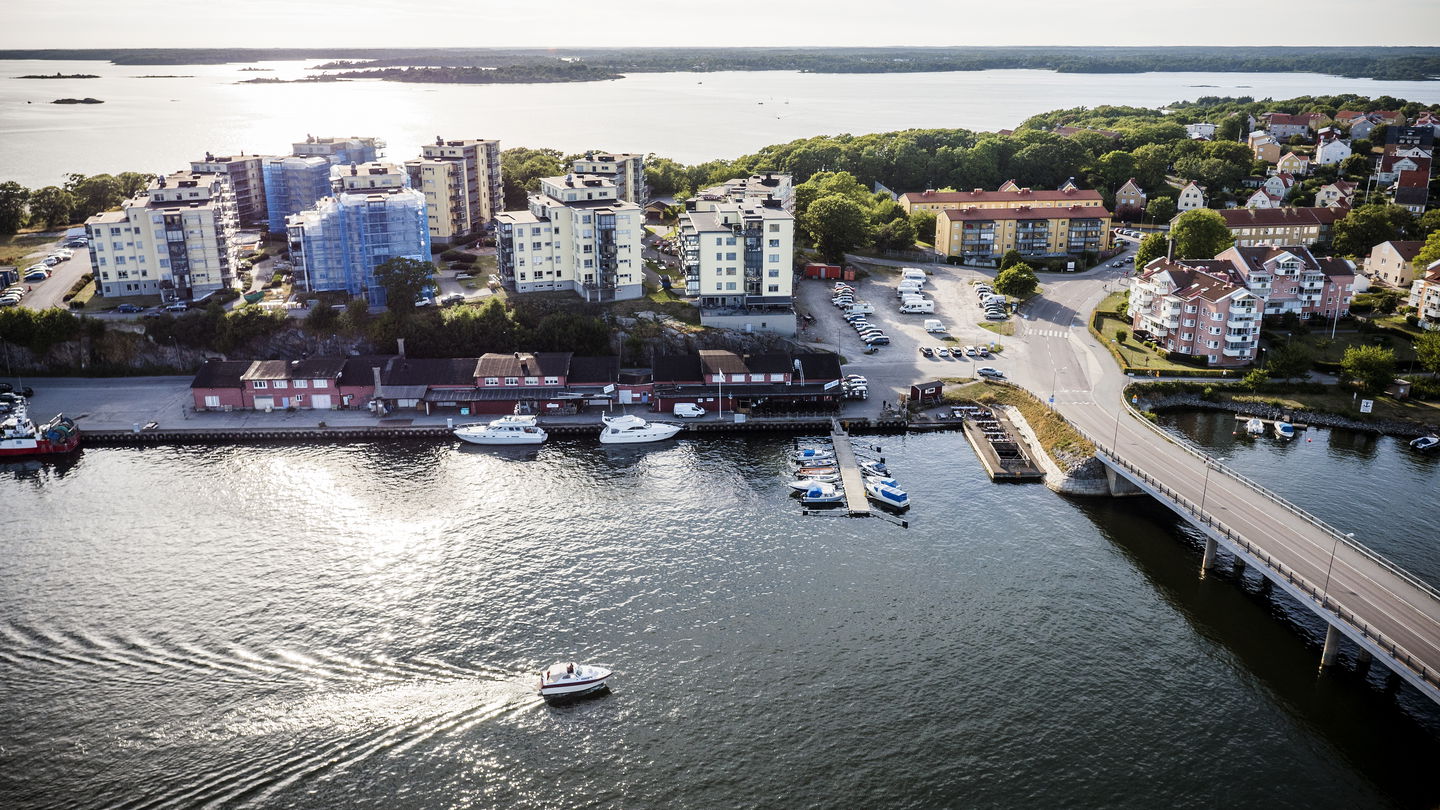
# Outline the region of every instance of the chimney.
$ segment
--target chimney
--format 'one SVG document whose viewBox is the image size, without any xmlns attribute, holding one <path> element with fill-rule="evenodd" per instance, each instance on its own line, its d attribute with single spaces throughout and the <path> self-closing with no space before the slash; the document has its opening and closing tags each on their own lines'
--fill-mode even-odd
<svg viewBox="0 0 1440 810">
<path fill-rule="evenodd" d="M 398 353 L 401 358 L 405 357 L 405 338 L 397 338 Z"/>
<path fill-rule="evenodd" d="M 372 366 L 372 373 L 373 383 L 377 396 L 381 385 L 381 366 Z"/>
</svg>

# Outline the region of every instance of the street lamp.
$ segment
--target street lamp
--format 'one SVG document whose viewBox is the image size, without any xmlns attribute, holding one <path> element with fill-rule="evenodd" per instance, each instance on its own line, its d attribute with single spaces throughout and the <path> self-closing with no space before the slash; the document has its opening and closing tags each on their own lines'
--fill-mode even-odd
<svg viewBox="0 0 1440 810">
<path fill-rule="evenodd" d="M 1199 508 L 1202 517 L 1204 513 L 1204 507 L 1208 490 L 1208 478 L 1211 470 L 1220 468 L 1220 463 L 1226 460 L 1222 457 L 1205 457 L 1205 474 L 1202 486 L 1202 497 Z"/>
<path fill-rule="evenodd" d="M 1322 589 L 1322 607 L 1328 606 L 1328 586 L 1333 568 L 1335 557 L 1338 550 L 1338 544 L 1341 538 L 1337 535 L 1334 541 L 1325 579 Z M 1344 534 L 1347 541 L 1354 539 L 1354 532 Z"/>
<path fill-rule="evenodd" d="M 1058 380 L 1058 374 L 1069 369 L 1066 367 L 1060 367 L 1052 370 L 1052 381 L 1050 403 L 1053 406 L 1055 402 L 1055 397 Z"/>
</svg>

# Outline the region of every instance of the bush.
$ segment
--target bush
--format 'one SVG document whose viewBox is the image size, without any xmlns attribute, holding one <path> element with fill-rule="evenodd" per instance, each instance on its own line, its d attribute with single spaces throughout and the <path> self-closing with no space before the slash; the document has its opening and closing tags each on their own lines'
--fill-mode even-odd
<svg viewBox="0 0 1440 810">
<path fill-rule="evenodd" d="M 1420 378 L 1412 382 L 1411 394 L 1414 398 L 1429 401 L 1440 400 L 1440 378 Z"/>
</svg>

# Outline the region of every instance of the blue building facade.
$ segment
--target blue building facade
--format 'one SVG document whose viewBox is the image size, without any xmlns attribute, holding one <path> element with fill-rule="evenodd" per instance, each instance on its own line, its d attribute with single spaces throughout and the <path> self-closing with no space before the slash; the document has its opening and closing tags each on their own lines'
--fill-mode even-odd
<svg viewBox="0 0 1440 810">
<path fill-rule="evenodd" d="M 287 217 L 307 210 L 331 193 L 331 163 L 323 157 L 305 157 L 289 156 L 267 158 L 262 167 L 265 189 L 265 198 L 268 211 L 267 220 L 269 231 L 279 234 L 285 230 Z"/>
<path fill-rule="evenodd" d="M 430 261 L 431 247 L 424 194 L 417 190 L 402 188 L 378 193 L 364 192 L 344 192 L 323 199 L 312 209 L 289 217 L 287 226 L 292 258 L 297 259 L 297 277 L 310 291 L 343 290 L 353 295 L 364 295 L 371 305 L 385 305 L 385 291 L 375 283 L 374 272 L 376 267 L 393 258 L 404 257 L 422 261 Z"/>
</svg>

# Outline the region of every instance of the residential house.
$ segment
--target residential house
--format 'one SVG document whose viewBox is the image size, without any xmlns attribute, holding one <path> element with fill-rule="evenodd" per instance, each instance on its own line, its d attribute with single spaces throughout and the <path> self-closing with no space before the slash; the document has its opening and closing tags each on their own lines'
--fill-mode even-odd
<svg viewBox="0 0 1440 810">
<path fill-rule="evenodd" d="M 1267 122 L 1267 130 L 1271 136 L 1282 143 L 1295 136 L 1308 137 L 1312 129 L 1313 119 L 1309 114 L 1300 114 L 1270 113 Z"/>
<path fill-rule="evenodd" d="M 1282 207 L 1284 197 L 1272 194 L 1264 188 L 1255 190 L 1245 203 L 1245 208 L 1258 208 L 1262 209 L 1271 208 L 1278 208 Z"/>
<path fill-rule="evenodd" d="M 1354 265 L 1347 260 L 1335 257 L 1315 257 L 1307 247 L 1296 245 L 1251 247 L 1234 246 L 1221 253 L 1216 259 L 1230 262 L 1235 270 L 1243 279 L 1248 290 L 1264 301 L 1263 313 L 1267 315 L 1294 313 L 1303 319 L 1342 317 L 1348 314 L 1355 290 L 1356 273 Z"/>
<path fill-rule="evenodd" d="M 1115 217 L 1123 221 L 1133 221 L 1142 218 L 1147 201 L 1147 196 L 1138 184 L 1134 178 L 1130 178 L 1115 192 Z"/>
<path fill-rule="evenodd" d="M 574 174 L 540 179 L 540 192 L 528 196 L 528 210 L 501 213 L 497 219 L 497 257 L 499 273 L 506 287 L 518 294 L 536 291 L 569 290 L 592 302 L 632 299 L 642 296 L 643 271 L 641 249 L 644 226 L 641 206 L 618 197 L 618 188 L 612 180 L 599 174 Z M 633 187 L 633 176 L 626 180 Z"/>
<path fill-rule="evenodd" d="M 1374 111 L 1369 114 L 1376 120 L 1377 124 L 1384 124 L 1403 127 L 1407 124 L 1407 118 L 1401 111 L 1385 111 Z"/>
<path fill-rule="evenodd" d="M 1352 125 L 1357 121 L 1363 119 L 1367 114 L 1361 111 L 1347 110 L 1341 110 L 1336 113 L 1333 120 L 1336 125 Z"/>
<path fill-rule="evenodd" d="M 247 407 L 243 394 L 242 376 L 250 367 L 253 361 L 209 358 L 201 367 L 192 381 L 191 390 L 195 411 L 243 409 Z"/>
<path fill-rule="evenodd" d="M 1422 112 L 1417 116 L 1412 125 L 1416 127 L 1427 127 L 1431 129 L 1433 133 L 1440 134 L 1440 114 L 1435 113 L 1427 110 Z"/>
<path fill-rule="evenodd" d="M 1245 247 L 1268 245 L 1306 245 L 1329 241 L 1331 225 L 1347 213 L 1343 208 L 1327 208 L 1282 207 L 1263 209 L 1240 208 L 1223 210 L 1219 212 L 1234 236 L 1237 245 Z"/>
<path fill-rule="evenodd" d="M 1434 331 L 1440 330 L 1440 260 L 1429 266 L 1424 273 L 1418 276 L 1412 284 L 1407 304 L 1415 309 L 1421 328 Z"/>
<path fill-rule="evenodd" d="M 1402 171 L 1423 171 L 1428 179 L 1430 172 L 1435 134 L 1429 127 L 1397 127 L 1388 130 L 1379 167 L 1375 176 L 1377 181 L 1383 184 L 1395 183 Z"/>
<path fill-rule="evenodd" d="M 1333 207 L 1348 208 L 1352 207 L 1354 195 L 1358 184 L 1352 181 L 1338 180 L 1321 187 L 1317 192 L 1314 203 L 1316 207 Z"/>
<path fill-rule="evenodd" d="M 194 301 L 230 287 L 234 284 L 238 251 L 236 235 L 239 226 L 231 183 L 222 175 L 181 172 L 153 179 L 144 193 L 122 203 L 119 211 L 108 211 L 89 217 L 85 223 L 90 257 L 99 296 L 159 295 L 165 301 Z"/>
<path fill-rule="evenodd" d="M 1193 123 L 1185 125 L 1188 137 L 1192 139 L 1207 140 L 1213 140 L 1217 129 L 1217 125 L 1212 123 L 1202 123 Z"/>
<path fill-rule="evenodd" d="M 309 359 L 288 361 L 282 360 L 254 361 L 241 376 L 243 404 L 245 408 L 268 411 L 275 409 L 302 409 L 325 410 L 340 407 L 339 380 L 345 365 L 345 358 L 314 357 Z"/>
<path fill-rule="evenodd" d="M 1280 159 L 1282 152 L 1281 145 L 1272 135 L 1264 131 L 1256 130 L 1249 133 L 1248 144 L 1255 158 L 1265 162 L 1274 164 Z"/>
<path fill-rule="evenodd" d="M 1424 241 L 1416 240 L 1410 241 L 1392 240 L 1374 246 L 1364 264 L 1364 274 L 1372 282 L 1379 282 L 1395 288 L 1409 288 L 1415 280 L 1416 274 L 1412 262 L 1424 245 Z"/>
<path fill-rule="evenodd" d="M 1294 175 L 1307 175 L 1309 170 L 1310 159 L 1306 156 L 1291 152 L 1286 152 L 1276 162 L 1275 171 L 1287 173 Z"/>
<path fill-rule="evenodd" d="M 1260 189 L 1278 201 L 1283 201 L 1295 186 L 1296 178 L 1287 172 L 1282 172 L 1268 176 L 1262 181 Z M 1268 207 L 1278 207 L 1277 204 Z"/>
<path fill-rule="evenodd" d="M 1339 139 L 1336 134 L 1329 137 L 1320 137 L 1317 142 L 1314 161 L 1318 165 L 1333 165 L 1338 164 L 1352 154 L 1350 143 Z"/>
<path fill-rule="evenodd" d="M 1217 367 L 1239 367 L 1253 362 L 1257 352 L 1260 327 L 1260 301 L 1244 284 L 1229 262 L 1210 260 L 1176 262 L 1161 256 L 1148 263 L 1132 280 L 1128 312 L 1136 335 L 1148 333 L 1167 350 L 1200 358 Z"/>
<path fill-rule="evenodd" d="M 1349 136 L 1353 139 L 1370 139 L 1374 129 L 1377 125 L 1376 121 L 1368 117 L 1360 117 L 1352 122 L 1349 129 Z"/>
<path fill-rule="evenodd" d="M 1177 211 L 1182 212 L 1206 207 L 1205 189 L 1194 181 L 1188 181 L 1178 192 L 1176 205 Z"/>
</svg>

